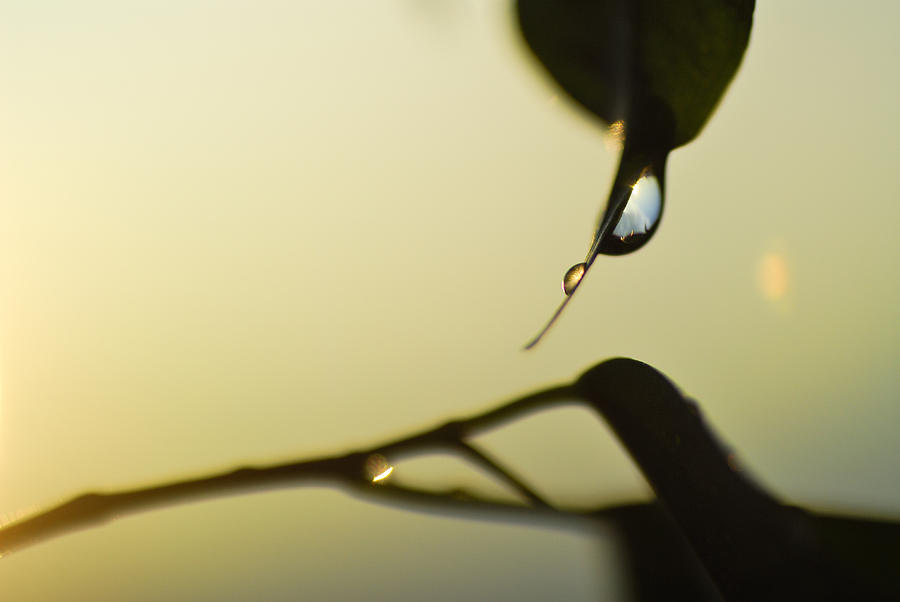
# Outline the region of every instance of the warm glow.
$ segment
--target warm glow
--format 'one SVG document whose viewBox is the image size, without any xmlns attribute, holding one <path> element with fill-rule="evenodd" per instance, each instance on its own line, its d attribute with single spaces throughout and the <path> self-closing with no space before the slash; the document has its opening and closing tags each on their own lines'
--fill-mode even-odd
<svg viewBox="0 0 900 602">
<path fill-rule="evenodd" d="M 338 457 L 339 479 L 313 475 L 291 487 L 143 512 L 59 537 L 0 558 L 0 601 L 170 599 L 289 598 L 326 599 L 622 599 L 627 585 L 622 555 L 604 534 L 556 529 L 535 514 L 442 511 L 431 514 L 400 486 L 445 494 L 464 489 L 498 502 L 521 503 L 523 496 L 458 453 L 421 453 L 385 443 L 574 378 L 606 357 L 625 355 L 647 361 L 696 398 L 704 414 L 766 485 L 802 504 L 900 518 L 900 377 L 900 238 L 890 232 L 900 222 L 899 99 L 900 2 L 861 2 L 844 11 L 836 3 L 760 2 L 749 50 L 730 87 L 696 139 L 663 158 L 646 149 L 626 99 L 579 97 L 607 115 L 602 122 L 553 80 L 523 39 L 510 1 L 281 2 L 23 2 L 0 2 L 0 44 L 8 56 L 2 70 L 0 177 L 0 527 L 91 491 L 117 491 L 233 469 Z M 583 509 L 611 499 L 648 500 L 650 489 L 611 431 L 575 398 L 475 435 L 474 442 L 548 500 Z M 559 295 L 565 270 L 583 260 L 612 190 L 624 142 L 634 146 L 633 172 L 620 182 L 628 216 L 607 228 L 610 247 L 659 225 L 646 246 L 624 256 L 599 255 L 575 298 Z M 651 121 L 668 121 L 635 62 L 633 92 Z M 571 300 L 558 322 L 531 352 L 519 350 L 566 298 Z M 649 66 L 668 83 L 682 76 L 662 63 Z M 552 0 L 523 6 L 589 6 Z"/>
<path fill-rule="evenodd" d="M 373 482 L 377 482 L 381 481 L 385 479 L 393 472 L 394 468 L 393 466 L 388 466 L 385 470 L 371 478 Z"/>
<path fill-rule="evenodd" d="M 769 252 L 763 256 L 758 265 L 757 274 L 758 284 L 763 295 L 769 300 L 776 301 L 784 298 L 788 291 L 790 276 L 787 264 L 782 254 L 773 252 Z"/>
<path fill-rule="evenodd" d="M 609 135 L 614 138 L 620 141 L 624 140 L 625 125 L 623 120 L 619 119 L 610 124 L 609 129 Z"/>
<path fill-rule="evenodd" d="M 613 122 L 609 125 L 608 129 L 607 146 L 611 149 L 621 149 L 625 138 L 625 122 L 621 119 Z"/>
<path fill-rule="evenodd" d="M 368 478 L 374 483 L 380 482 L 388 478 L 392 473 L 394 468 L 383 455 L 375 453 L 369 456 L 366 461 L 365 472 Z"/>
</svg>

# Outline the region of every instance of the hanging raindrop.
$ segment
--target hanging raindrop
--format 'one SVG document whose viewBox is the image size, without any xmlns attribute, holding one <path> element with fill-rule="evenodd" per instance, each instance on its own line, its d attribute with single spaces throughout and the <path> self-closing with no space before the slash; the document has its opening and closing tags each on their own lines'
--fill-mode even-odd
<svg viewBox="0 0 900 602">
<path fill-rule="evenodd" d="M 571 267 L 564 276 L 562 284 L 562 289 L 567 296 L 572 294 L 586 272 L 586 264 L 582 262 Z"/>
<path fill-rule="evenodd" d="M 617 223 L 603 238 L 598 249 L 599 253 L 610 255 L 618 255 L 630 253 L 640 248 L 651 238 L 657 227 L 662 213 L 663 201 L 662 193 L 658 179 L 651 170 L 645 169 L 639 179 L 633 186 L 624 209 Z"/>
</svg>

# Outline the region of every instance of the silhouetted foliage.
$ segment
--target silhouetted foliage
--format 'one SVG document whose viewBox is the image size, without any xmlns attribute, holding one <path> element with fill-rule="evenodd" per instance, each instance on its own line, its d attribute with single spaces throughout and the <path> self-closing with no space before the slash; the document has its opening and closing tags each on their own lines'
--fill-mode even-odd
<svg viewBox="0 0 900 602">
<path fill-rule="evenodd" d="M 342 488 L 365 499 L 421 511 L 458 514 L 482 520 L 545 521 L 582 530 L 596 520 L 613 523 L 630 566 L 630 579 L 637 600 L 695 600 L 896 600 L 900 595 L 900 524 L 812 514 L 780 503 L 740 471 L 735 456 L 707 426 L 696 403 L 684 398 L 671 382 L 650 366 L 628 358 L 602 362 L 573 383 L 540 391 L 472 417 L 451 421 L 426 431 L 339 456 L 305 460 L 269 467 L 250 467 L 211 476 L 118 493 L 82 495 L 58 507 L 0 529 L 0 553 L 5 554 L 76 529 L 93 527 L 128 514 L 205 498 L 278 488 L 322 484 Z M 586 511 L 552 505 L 523 479 L 471 443 L 473 437 L 531 413 L 574 403 L 587 404 L 609 424 L 656 492 L 660 504 L 627 505 Z M 432 452 L 456 453 L 520 493 L 521 504 L 492 499 L 454 487 L 437 491 L 373 482 L 365 467 L 374 454 L 394 459 Z"/>
<path fill-rule="evenodd" d="M 546 325 L 525 347 L 532 348 L 556 321 L 599 254 L 618 255 L 634 252 L 647 243 L 659 227 L 665 200 L 665 167 L 669 152 L 695 138 L 710 117 L 741 62 L 751 31 L 754 0 L 590 0 L 518 0 L 516 4 L 520 28 L 528 46 L 560 87 L 581 106 L 607 124 L 624 143 L 619 168 L 584 262 L 571 267 L 580 276 L 565 286 L 567 296 Z M 636 184 L 648 176 L 658 180 L 659 197 L 654 219 L 644 219 L 618 233 L 616 229 L 634 195 Z"/>
<path fill-rule="evenodd" d="M 608 124 L 621 120 L 626 124 L 626 145 L 648 153 L 664 152 L 685 144 L 697 136 L 712 113 L 739 66 L 749 39 L 755 2 L 751 0 L 693 0 L 674 2 L 667 0 L 517 0 L 519 24 L 528 45 L 554 79 L 575 101 Z"/>
<path fill-rule="evenodd" d="M 117 493 L 88 493 L 45 512 L 0 528 L 0 555 L 76 530 L 96 526 L 127 514 L 200 499 L 275 488 L 322 484 L 341 488 L 364 499 L 422 511 L 459 514 L 478 519 L 532 522 L 545 519 L 560 527 L 582 529 L 599 521 L 613 524 L 628 563 L 633 594 L 636 600 L 794 600 L 900 600 L 900 523 L 824 515 L 785 505 L 746 475 L 737 460 L 705 422 L 697 404 L 686 398 L 662 373 L 633 359 L 614 359 L 595 366 L 570 384 L 539 391 L 481 414 L 339 456 L 300 460 L 275 466 L 243 468 L 221 474 Z M 651 169 L 663 187 L 667 153 L 697 137 L 738 68 L 749 38 L 754 0 L 517 0 L 518 18 L 526 41 L 554 80 L 580 105 L 609 124 L 622 121 L 625 133 L 623 156 L 606 211 L 601 218 L 584 272 L 598 252 L 615 252 L 601 240 L 621 216 L 638 175 Z M 524 479 L 472 443 L 475 436 L 528 414 L 573 403 L 588 405 L 607 422 L 659 497 L 656 503 L 597 508 L 589 511 L 552 505 Z M 458 454 L 503 483 L 521 497 L 518 503 L 488 498 L 451 486 L 441 491 L 404 487 L 386 480 L 375 484 L 365 468 L 375 454 L 392 459 L 433 452 Z"/>
</svg>

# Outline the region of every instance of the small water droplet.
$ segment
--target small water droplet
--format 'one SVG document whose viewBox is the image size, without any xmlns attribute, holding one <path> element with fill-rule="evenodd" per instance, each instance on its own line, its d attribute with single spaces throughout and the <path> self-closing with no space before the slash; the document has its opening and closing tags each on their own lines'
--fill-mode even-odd
<svg viewBox="0 0 900 602">
<path fill-rule="evenodd" d="M 586 263 L 578 263 L 569 269 L 564 276 L 562 284 L 563 291 L 567 296 L 571 295 L 584 276 L 586 269 Z"/>
<path fill-rule="evenodd" d="M 663 197 L 659 180 L 648 167 L 642 174 L 636 183 L 632 186 L 632 190 L 620 219 L 600 243 L 599 252 L 611 255 L 619 255 L 633 252 L 645 244 L 655 231 L 661 217 L 663 204 Z"/>
<path fill-rule="evenodd" d="M 366 461 L 365 466 L 366 477 L 373 483 L 379 483 L 383 484 L 385 480 L 389 477 L 394 470 L 394 468 L 383 455 L 376 453 L 369 456 Z"/>
<path fill-rule="evenodd" d="M 607 205 L 597 224 L 591 244 L 584 261 L 571 267 L 563 277 L 562 288 L 566 297 L 542 329 L 524 348 L 531 349 L 537 344 L 559 318 L 583 278 L 599 254 L 618 255 L 630 253 L 642 247 L 653 235 L 658 228 L 664 205 L 663 185 L 667 152 L 661 148 L 655 154 L 630 150 L 626 146 L 623 150 L 618 171 L 608 198 Z"/>
</svg>

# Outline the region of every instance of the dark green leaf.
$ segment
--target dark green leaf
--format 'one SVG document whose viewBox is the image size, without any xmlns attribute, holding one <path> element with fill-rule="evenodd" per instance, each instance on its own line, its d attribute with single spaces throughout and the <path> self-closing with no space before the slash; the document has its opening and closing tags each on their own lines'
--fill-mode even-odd
<svg viewBox="0 0 900 602">
<path fill-rule="evenodd" d="M 676 523 L 726 601 L 868 600 L 900 600 L 900 580 L 896 569 L 900 564 L 900 523 L 820 514 L 784 505 L 751 479 L 705 421 L 697 405 L 684 397 L 666 377 L 645 363 L 621 358 L 602 363 L 584 373 L 576 383 L 576 390 L 602 415 L 652 486 L 667 514 Z M 630 556 L 645 582 L 646 599 L 660 599 L 661 580 L 672 582 L 670 571 L 680 547 L 677 536 L 661 534 L 666 522 L 649 507 L 619 515 Z M 687 559 L 680 560 L 685 576 L 698 586 L 689 599 L 704 600 L 710 597 L 699 593 L 705 582 Z M 679 587 L 690 589 L 690 583 L 681 583 Z"/>
<path fill-rule="evenodd" d="M 625 121 L 626 139 L 630 145 L 650 151 L 667 150 L 683 145 L 696 137 L 711 114 L 739 66 L 749 38 L 755 0 L 518 0 L 518 14 L 521 30 L 529 46 L 553 78 L 573 99 L 606 122 Z"/>
<path fill-rule="evenodd" d="M 566 297 L 543 329 L 525 347 L 532 348 L 556 321 L 599 254 L 618 255 L 633 252 L 648 242 L 657 230 L 664 206 L 665 164 L 669 152 L 696 137 L 711 114 L 738 67 L 747 45 L 755 0 L 517 0 L 519 23 L 528 45 L 553 78 L 578 103 L 611 126 L 625 140 L 620 165 L 606 207 L 596 227 L 594 237 L 584 261 L 569 270 L 580 278 L 565 280 Z M 649 216 L 625 217 L 638 182 L 645 179 L 658 187 L 658 204 Z"/>
</svg>

